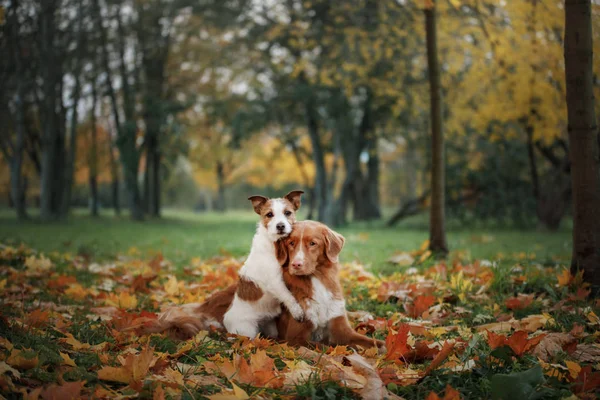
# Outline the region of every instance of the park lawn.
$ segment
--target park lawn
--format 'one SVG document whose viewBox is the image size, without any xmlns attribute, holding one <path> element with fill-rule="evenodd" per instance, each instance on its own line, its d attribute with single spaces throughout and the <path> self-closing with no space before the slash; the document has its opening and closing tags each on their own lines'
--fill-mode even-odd
<svg viewBox="0 0 600 400">
<path fill-rule="evenodd" d="M 17 222 L 10 210 L 2 210 L 0 214 L 0 241 L 15 243 L 24 243 L 40 251 L 48 253 L 54 251 L 82 254 L 104 259 L 131 252 L 150 255 L 160 252 L 178 265 L 184 265 L 194 257 L 208 258 L 220 253 L 230 254 L 236 257 L 244 256 L 249 250 L 257 219 L 252 211 L 232 211 L 225 213 L 196 213 L 189 211 L 166 210 L 161 219 L 149 219 L 143 222 L 132 222 L 126 217 L 117 218 L 109 212 L 98 218 L 91 218 L 82 210 L 77 210 L 74 216 L 65 221 L 51 223 L 29 222 Z M 470 259 L 536 259 L 542 262 L 566 261 L 570 255 L 571 233 L 568 228 L 555 232 L 543 232 L 528 230 L 461 227 L 459 221 L 450 221 L 448 237 L 450 249 L 463 252 L 462 257 Z M 386 262 L 396 251 L 408 251 L 419 247 L 428 237 L 426 216 L 418 216 L 407 220 L 392 228 L 385 227 L 382 221 L 355 223 L 337 230 L 346 237 L 346 245 L 341 257 L 346 261 L 359 261 L 375 272 L 391 273 L 397 268 Z"/>
<path fill-rule="evenodd" d="M 188 341 L 177 341 L 164 334 L 145 335 L 141 330 L 166 307 L 202 301 L 211 293 L 232 284 L 253 232 L 254 217 L 249 213 L 199 214 L 167 212 L 164 219 L 137 223 L 105 216 L 97 221 L 79 215 L 66 222 L 45 225 L 32 222 L 18 224 L 10 217 L 2 216 L 0 239 L 0 394 L 6 398 L 178 398 L 187 399 L 306 398 L 320 399 L 401 396 L 406 399 L 524 399 L 596 398 L 600 384 L 599 306 L 578 276 L 570 276 L 567 269 L 556 260 L 568 256 L 568 231 L 551 234 L 512 231 L 450 230 L 450 244 L 457 249 L 446 262 L 434 261 L 420 246 L 427 235 L 419 218 L 391 230 L 376 224 L 353 225 L 340 231 L 349 239 L 340 273 L 352 325 L 360 332 L 386 341 L 386 350 L 359 349 L 358 353 L 341 346 L 323 349 L 296 348 L 261 338 L 250 340 L 216 331 L 202 332 Z M 394 251 L 407 251 L 414 264 L 401 266 L 385 263 Z M 386 272 L 378 277 L 369 271 Z M 496 253 L 505 254 L 498 263 Z"/>
</svg>

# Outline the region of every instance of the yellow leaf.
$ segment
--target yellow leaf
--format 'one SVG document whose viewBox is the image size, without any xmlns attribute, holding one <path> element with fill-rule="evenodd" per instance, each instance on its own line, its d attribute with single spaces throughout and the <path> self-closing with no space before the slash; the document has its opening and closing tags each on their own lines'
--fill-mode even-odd
<svg viewBox="0 0 600 400">
<path fill-rule="evenodd" d="M 105 304 L 110 305 L 117 307 L 127 309 L 132 309 L 137 307 L 138 303 L 136 296 L 132 294 L 125 292 L 121 292 L 118 296 L 113 294 L 105 299 Z"/>
<path fill-rule="evenodd" d="M 167 282 L 164 287 L 167 294 L 172 296 L 176 296 L 179 292 L 178 282 L 175 276 L 170 276 L 168 281 Z"/>
<path fill-rule="evenodd" d="M 564 268 L 561 273 L 557 276 L 559 286 L 568 286 L 572 279 L 572 277 L 569 270 L 565 268 Z"/>
<path fill-rule="evenodd" d="M 61 352 L 60 351 L 60 355 L 63 360 L 63 364 L 69 366 L 75 367 L 77 366 L 75 363 L 68 354 Z"/>
<path fill-rule="evenodd" d="M 84 287 L 79 284 L 75 283 L 76 284 L 71 284 L 67 290 L 65 291 L 65 295 L 72 298 L 76 300 L 84 300 L 88 295 L 88 291 Z"/>
<path fill-rule="evenodd" d="M 39 360 L 37 355 L 31 357 L 32 351 L 27 349 L 23 350 L 13 349 L 10 354 L 6 361 L 10 365 L 16 368 L 26 370 L 34 368 L 39 364 Z"/>
<path fill-rule="evenodd" d="M 600 325 L 600 318 L 592 311 L 590 311 L 587 315 L 588 320 L 590 321 L 590 325 Z"/>
<path fill-rule="evenodd" d="M 215 394 L 216 395 L 206 396 L 211 400 L 246 400 L 250 398 L 246 392 L 242 389 L 238 387 L 235 383 L 231 382 L 232 388 L 233 386 L 233 391 L 228 390 L 224 389 L 221 393 Z"/>
<path fill-rule="evenodd" d="M 116 382 L 124 383 L 128 384 L 131 379 L 131 373 L 122 367 L 115 367 L 105 366 L 98 371 L 98 378 L 102 380 Z"/>
<path fill-rule="evenodd" d="M 52 268 L 52 263 L 49 259 L 42 255 L 39 258 L 35 256 L 31 256 L 26 258 L 25 262 L 25 266 L 30 269 L 35 270 L 42 271 L 46 271 Z"/>
<path fill-rule="evenodd" d="M 577 378 L 581 370 L 581 366 L 577 363 L 572 361 L 565 361 L 565 363 L 567 367 L 572 378 L 575 379 Z"/>
</svg>

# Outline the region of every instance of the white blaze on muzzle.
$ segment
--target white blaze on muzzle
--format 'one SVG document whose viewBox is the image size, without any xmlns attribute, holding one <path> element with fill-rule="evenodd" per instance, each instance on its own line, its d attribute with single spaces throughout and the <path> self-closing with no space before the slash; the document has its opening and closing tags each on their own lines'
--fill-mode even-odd
<svg viewBox="0 0 600 400">
<path fill-rule="evenodd" d="M 285 209 L 285 203 L 281 200 L 277 199 L 272 202 L 272 210 L 271 210 L 274 215 L 270 222 L 268 224 L 268 230 L 270 234 L 275 235 L 284 234 L 286 235 L 290 233 L 292 229 L 292 227 L 284 213 Z M 276 227 L 281 224 L 284 224 L 283 232 Z"/>
<path fill-rule="evenodd" d="M 303 225 L 302 230 L 300 235 L 300 239 L 297 245 L 299 246 L 299 250 L 297 254 L 294 257 L 292 261 L 292 265 L 295 264 L 299 263 L 303 264 L 304 262 L 305 257 L 304 248 L 303 237 L 304 231 L 304 227 Z"/>
</svg>

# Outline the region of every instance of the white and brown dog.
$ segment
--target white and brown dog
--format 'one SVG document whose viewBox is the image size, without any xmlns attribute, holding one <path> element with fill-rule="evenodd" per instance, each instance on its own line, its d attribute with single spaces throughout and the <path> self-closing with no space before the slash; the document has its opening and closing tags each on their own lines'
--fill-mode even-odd
<svg viewBox="0 0 600 400">
<path fill-rule="evenodd" d="M 292 231 L 292 225 L 296 222 L 295 213 L 299 208 L 302 191 L 292 191 L 282 198 L 269 199 L 263 196 L 250 196 L 255 212 L 261 216 L 249 255 L 239 272 L 239 279 L 236 292 L 230 307 L 224 315 L 223 324 L 228 332 L 255 338 L 261 331 L 272 337 L 277 337 L 277 330 L 275 319 L 281 312 L 281 303 L 285 306 L 294 319 L 301 321 L 304 317 L 304 311 L 285 284 L 283 279 L 281 266 L 276 256 L 275 242 L 288 236 Z"/>
</svg>

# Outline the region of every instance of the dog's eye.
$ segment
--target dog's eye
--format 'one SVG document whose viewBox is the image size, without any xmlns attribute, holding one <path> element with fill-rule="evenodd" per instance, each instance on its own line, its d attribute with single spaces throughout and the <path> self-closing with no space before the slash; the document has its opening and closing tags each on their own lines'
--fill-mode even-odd
<svg viewBox="0 0 600 400">
<path fill-rule="evenodd" d="M 290 216 L 292 213 L 292 212 L 288 210 L 284 212 L 285 217 L 286 216 Z"/>
<path fill-rule="evenodd" d="M 289 246 L 292 247 L 293 247 L 295 243 L 293 242 L 295 241 L 291 241 L 290 243 L 289 241 Z"/>
<path fill-rule="evenodd" d="M 308 244 L 311 246 L 315 246 L 317 244 L 313 241 L 312 241 Z"/>
<path fill-rule="evenodd" d="M 271 218 L 275 215 L 271 212 L 270 212 L 266 214 L 266 217 Z"/>
</svg>

